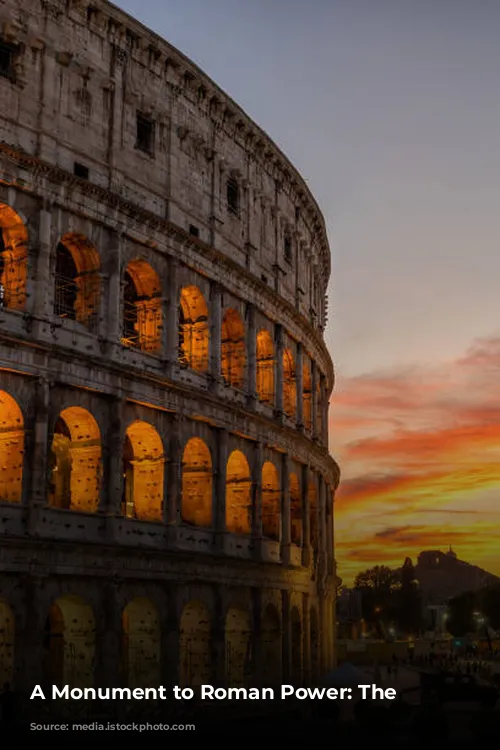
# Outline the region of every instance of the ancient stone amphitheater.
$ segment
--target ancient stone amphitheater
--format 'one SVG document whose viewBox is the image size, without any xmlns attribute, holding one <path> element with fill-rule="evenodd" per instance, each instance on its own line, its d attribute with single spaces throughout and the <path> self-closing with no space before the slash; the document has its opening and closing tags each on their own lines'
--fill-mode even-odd
<svg viewBox="0 0 500 750">
<path fill-rule="evenodd" d="M 2 298 L 0 313 L 0 679 L 30 692 L 35 684 L 69 684 L 73 686 L 242 685 L 310 684 L 334 664 L 335 586 L 333 504 L 340 471 L 328 452 L 328 404 L 334 381 L 332 362 L 323 342 L 330 254 L 322 215 L 302 178 L 266 134 L 205 74 L 169 44 L 112 5 L 101 0 L 7 0 L 0 5 L 0 275 Z"/>
</svg>

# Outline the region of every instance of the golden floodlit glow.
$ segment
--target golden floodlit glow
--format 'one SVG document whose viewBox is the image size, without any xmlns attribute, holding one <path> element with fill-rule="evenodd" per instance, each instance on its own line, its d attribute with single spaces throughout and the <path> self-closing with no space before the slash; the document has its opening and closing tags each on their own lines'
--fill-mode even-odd
<svg viewBox="0 0 500 750">
<path fill-rule="evenodd" d="M 356 573 L 375 564 L 401 565 L 406 556 L 416 557 L 421 550 L 454 548 L 460 558 L 500 576 L 500 403 L 497 395 L 500 370 L 500 338 L 477 341 L 463 358 L 434 369 L 417 368 L 360 376 L 340 382 L 332 400 L 330 413 L 331 447 L 340 462 L 342 477 L 336 500 L 336 552 L 339 576 L 348 584 Z"/>
</svg>

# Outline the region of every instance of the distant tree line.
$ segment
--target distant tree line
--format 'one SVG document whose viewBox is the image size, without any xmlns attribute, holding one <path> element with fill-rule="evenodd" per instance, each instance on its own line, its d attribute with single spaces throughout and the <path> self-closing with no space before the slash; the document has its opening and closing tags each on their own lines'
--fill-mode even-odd
<svg viewBox="0 0 500 750">
<path fill-rule="evenodd" d="M 470 633 L 487 633 L 487 629 L 500 630 L 500 584 L 493 584 L 485 587 L 475 592 L 465 592 L 454 597 L 448 602 L 448 613 L 447 628 L 449 633 L 455 637 L 462 637 Z"/>
</svg>

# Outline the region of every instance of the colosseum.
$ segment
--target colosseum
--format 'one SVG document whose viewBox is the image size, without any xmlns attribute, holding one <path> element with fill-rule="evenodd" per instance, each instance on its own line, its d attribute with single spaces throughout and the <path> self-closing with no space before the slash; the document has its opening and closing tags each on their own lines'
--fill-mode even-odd
<svg viewBox="0 0 500 750">
<path fill-rule="evenodd" d="M 340 470 L 328 451 L 328 405 L 334 382 L 333 365 L 324 343 L 330 254 L 323 216 L 303 179 L 267 135 L 191 61 L 140 23 L 104 0 L 4 0 L 0 12 L 0 679 L 30 693 L 35 685 L 107 686 L 202 685 L 237 686 L 310 685 L 335 664 L 335 580 L 333 505 Z"/>
</svg>

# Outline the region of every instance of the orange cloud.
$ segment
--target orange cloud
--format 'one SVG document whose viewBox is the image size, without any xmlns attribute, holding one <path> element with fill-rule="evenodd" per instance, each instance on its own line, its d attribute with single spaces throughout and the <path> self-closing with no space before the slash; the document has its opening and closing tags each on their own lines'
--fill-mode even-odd
<svg viewBox="0 0 500 750">
<path fill-rule="evenodd" d="M 416 367 L 341 380 L 332 400 L 330 414 L 331 449 L 341 465 L 342 477 L 336 500 L 336 544 L 339 575 L 349 581 L 359 570 L 377 563 L 400 565 L 406 556 L 415 556 L 422 548 L 445 549 L 451 543 L 462 558 L 500 575 L 500 443 L 500 338 L 480 339 L 459 360 L 431 369 Z M 436 526 L 437 515 L 442 517 Z"/>
</svg>

